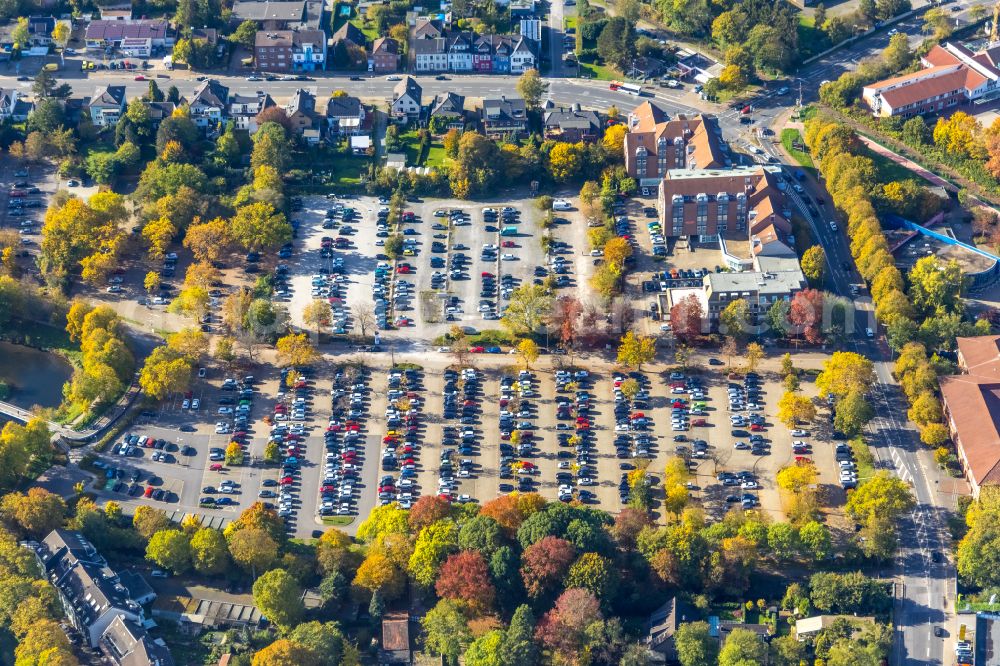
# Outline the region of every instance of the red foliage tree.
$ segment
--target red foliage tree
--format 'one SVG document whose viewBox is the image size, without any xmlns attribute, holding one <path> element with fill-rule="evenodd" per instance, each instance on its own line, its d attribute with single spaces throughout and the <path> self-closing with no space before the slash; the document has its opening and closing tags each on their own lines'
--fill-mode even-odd
<svg viewBox="0 0 1000 666">
<path fill-rule="evenodd" d="M 609 531 L 622 549 L 630 549 L 634 547 L 636 538 L 643 528 L 651 525 L 652 521 L 646 511 L 626 506 L 615 518 L 614 524 Z"/>
<path fill-rule="evenodd" d="M 262 125 L 266 122 L 274 122 L 284 127 L 286 131 L 291 131 L 292 126 L 291 121 L 284 110 L 280 107 L 276 106 L 272 106 L 264 109 L 258 113 L 255 119 L 258 126 Z"/>
<path fill-rule="evenodd" d="M 698 338 L 702 332 L 702 324 L 704 317 L 704 311 L 700 302 L 696 296 L 692 294 L 678 301 L 670 310 L 670 324 L 676 338 L 686 342 L 690 342 Z"/>
<path fill-rule="evenodd" d="M 576 297 L 570 296 L 564 296 L 557 299 L 554 304 L 551 320 L 553 327 L 558 330 L 559 340 L 564 347 L 572 347 L 577 340 L 580 319 L 583 309 L 582 305 Z"/>
<path fill-rule="evenodd" d="M 488 571 L 487 563 L 478 551 L 463 551 L 450 556 L 442 566 L 436 582 L 436 592 L 441 597 L 465 602 L 472 611 L 478 614 L 489 612 L 493 608 L 496 592 Z"/>
<path fill-rule="evenodd" d="M 555 587 L 564 577 L 575 557 L 575 548 L 569 541 L 548 535 L 532 545 L 525 550 L 522 557 L 521 573 L 527 592 L 533 597 L 537 597 Z"/>
<path fill-rule="evenodd" d="M 450 502 L 437 496 L 422 496 L 411 507 L 408 518 L 409 525 L 414 531 L 418 531 L 423 528 L 446 517 L 450 514 Z"/>
<path fill-rule="evenodd" d="M 595 622 L 602 620 L 598 601 L 589 591 L 579 588 L 572 588 L 564 592 L 557 600 L 554 607 L 543 616 L 536 629 L 536 637 L 554 652 L 564 657 L 572 657 L 581 651 L 586 641 L 586 628 Z M 568 659 L 566 663 L 572 663 L 572 659 Z"/>
<path fill-rule="evenodd" d="M 807 341 L 813 344 L 819 343 L 822 339 L 821 327 L 823 314 L 823 293 L 814 289 L 806 289 L 799 292 L 792 298 L 789 308 L 789 322 L 801 331 Z"/>
</svg>

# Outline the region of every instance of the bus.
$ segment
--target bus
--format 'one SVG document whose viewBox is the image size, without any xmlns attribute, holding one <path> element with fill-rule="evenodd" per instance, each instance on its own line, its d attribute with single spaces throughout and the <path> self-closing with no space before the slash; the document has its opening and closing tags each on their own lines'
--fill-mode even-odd
<svg viewBox="0 0 1000 666">
<path fill-rule="evenodd" d="M 621 91 L 636 96 L 641 96 L 642 92 L 642 87 L 636 84 L 626 83 L 618 81 L 612 81 L 609 85 L 609 89 L 613 91 Z"/>
</svg>

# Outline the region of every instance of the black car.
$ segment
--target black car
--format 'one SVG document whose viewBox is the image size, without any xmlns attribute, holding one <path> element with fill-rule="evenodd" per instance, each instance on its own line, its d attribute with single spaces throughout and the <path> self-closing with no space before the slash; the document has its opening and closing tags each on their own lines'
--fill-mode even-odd
<svg viewBox="0 0 1000 666">
<path fill-rule="evenodd" d="M 363 77 L 354 75 L 356 76 L 352 76 L 348 79 L 351 81 L 362 81 L 364 80 Z"/>
</svg>

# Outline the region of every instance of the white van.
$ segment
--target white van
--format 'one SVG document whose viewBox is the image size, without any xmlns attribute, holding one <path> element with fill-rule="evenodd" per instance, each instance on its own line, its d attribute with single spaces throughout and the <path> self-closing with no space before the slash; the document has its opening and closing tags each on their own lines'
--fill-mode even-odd
<svg viewBox="0 0 1000 666">
<path fill-rule="evenodd" d="M 554 201 L 552 206 L 553 210 L 562 211 L 566 211 L 572 208 L 571 204 L 567 201 L 560 199 Z"/>
</svg>

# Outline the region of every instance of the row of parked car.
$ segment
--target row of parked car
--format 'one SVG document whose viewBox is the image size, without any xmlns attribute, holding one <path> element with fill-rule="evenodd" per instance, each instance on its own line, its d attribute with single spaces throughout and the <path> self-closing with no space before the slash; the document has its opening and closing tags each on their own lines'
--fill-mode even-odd
<svg viewBox="0 0 1000 666">
<path fill-rule="evenodd" d="M 515 484 L 510 482 L 516 478 L 516 490 L 520 492 L 532 492 L 535 488 L 533 477 L 539 473 L 537 465 L 529 459 L 534 453 L 534 437 L 536 409 L 533 400 L 538 397 L 535 387 L 533 373 L 524 369 L 516 375 L 504 375 L 500 380 L 498 425 L 500 434 L 499 452 L 500 456 L 499 475 L 501 481 L 498 490 L 502 495 L 515 490 Z"/>
<path fill-rule="evenodd" d="M 378 498 L 381 505 L 397 501 L 402 508 L 410 508 L 419 495 L 416 478 L 417 474 L 417 460 L 420 442 L 420 414 L 424 401 L 423 397 L 422 372 L 414 368 L 391 367 L 388 372 L 388 403 L 385 413 L 386 431 L 383 437 L 382 466 L 384 471 L 400 470 L 399 480 L 390 475 L 383 476 L 378 487 Z"/>
<path fill-rule="evenodd" d="M 452 422 L 443 428 L 443 438 L 438 471 L 438 494 L 452 501 L 463 503 L 472 501 L 471 496 L 458 492 L 461 480 L 473 478 L 480 468 L 475 459 L 480 453 L 478 442 L 480 438 L 478 431 L 481 393 L 480 372 L 473 368 L 464 368 L 460 371 L 450 368 L 444 371 L 444 418 Z"/>
<path fill-rule="evenodd" d="M 348 367 L 335 370 L 331 392 L 331 416 L 324 435 L 324 477 L 319 489 L 318 513 L 322 516 L 341 515 L 351 515 L 356 512 L 355 503 L 359 489 L 360 474 L 364 464 L 364 444 L 369 394 L 367 369 L 359 366 Z"/>
<path fill-rule="evenodd" d="M 592 383 L 589 372 L 585 370 L 572 371 L 566 370 L 556 378 L 557 389 L 569 385 L 565 381 L 571 376 L 576 389 L 573 399 L 562 395 L 556 396 L 557 422 L 557 441 L 558 445 L 556 481 L 558 485 L 558 499 L 566 503 L 575 497 L 586 503 L 596 502 L 596 494 L 588 488 L 598 484 L 598 474 L 596 464 L 596 439 L 593 398 L 589 391 Z M 572 427 L 561 422 L 565 420 L 573 420 Z"/>
</svg>

